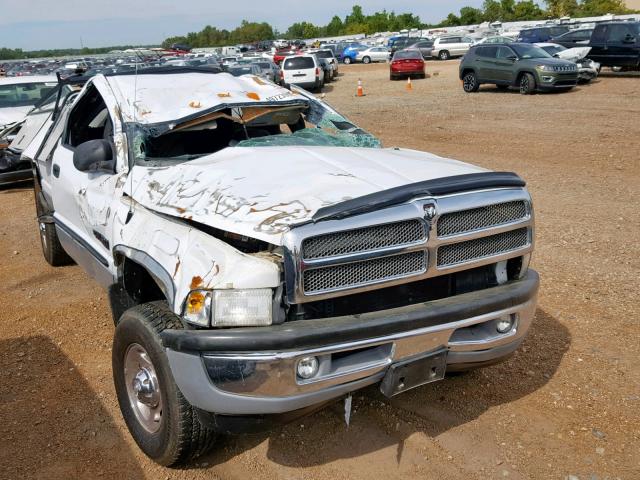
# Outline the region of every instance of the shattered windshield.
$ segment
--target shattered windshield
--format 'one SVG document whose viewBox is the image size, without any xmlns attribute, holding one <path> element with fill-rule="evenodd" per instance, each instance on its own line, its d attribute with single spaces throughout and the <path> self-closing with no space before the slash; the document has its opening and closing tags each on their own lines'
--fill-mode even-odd
<svg viewBox="0 0 640 480">
<path fill-rule="evenodd" d="M 126 127 L 129 140 L 130 157 L 136 163 L 163 162 L 169 161 L 184 162 L 208 155 L 229 147 L 310 146 L 330 146 L 379 148 L 382 144 L 377 138 L 353 124 L 325 103 L 302 90 L 291 87 L 308 100 L 303 104 L 268 106 L 246 104 L 242 107 L 228 108 L 203 113 L 200 117 L 190 119 L 181 123 L 171 123 L 148 125 L 137 123 L 128 123 Z"/>
</svg>

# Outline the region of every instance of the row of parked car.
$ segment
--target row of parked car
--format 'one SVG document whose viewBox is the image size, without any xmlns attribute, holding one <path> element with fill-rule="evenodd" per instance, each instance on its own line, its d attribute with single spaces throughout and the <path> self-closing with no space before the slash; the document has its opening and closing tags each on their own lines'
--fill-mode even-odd
<svg viewBox="0 0 640 480">
<path fill-rule="evenodd" d="M 599 74 L 601 67 L 609 67 L 616 71 L 640 70 L 640 22 L 619 21 L 598 24 L 591 32 L 580 31 L 566 32 L 560 35 L 560 43 L 552 42 L 524 43 L 522 39 L 531 39 L 535 36 L 527 31 L 521 33 L 518 41 L 499 41 L 487 42 L 472 46 L 462 59 L 459 72 L 465 92 L 477 92 L 481 84 L 493 84 L 502 89 L 517 88 L 523 94 L 529 94 L 537 91 L 570 90 L 580 82 L 589 82 Z M 541 32 L 535 31 L 536 39 L 541 38 Z M 587 32 L 590 37 L 585 40 Z M 568 49 L 565 45 L 573 46 Z"/>
</svg>

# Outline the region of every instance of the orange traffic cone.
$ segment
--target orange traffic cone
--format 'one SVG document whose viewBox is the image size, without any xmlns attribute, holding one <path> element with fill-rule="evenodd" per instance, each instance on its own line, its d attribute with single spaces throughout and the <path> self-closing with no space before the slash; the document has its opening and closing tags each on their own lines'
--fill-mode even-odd
<svg viewBox="0 0 640 480">
<path fill-rule="evenodd" d="M 364 93 L 362 85 L 362 81 L 359 79 L 358 78 L 357 91 L 356 96 L 359 97 L 365 96 L 364 95 Z"/>
<path fill-rule="evenodd" d="M 406 87 L 407 91 L 412 91 L 412 86 L 411 77 L 409 76 L 407 80 L 407 85 Z"/>
</svg>

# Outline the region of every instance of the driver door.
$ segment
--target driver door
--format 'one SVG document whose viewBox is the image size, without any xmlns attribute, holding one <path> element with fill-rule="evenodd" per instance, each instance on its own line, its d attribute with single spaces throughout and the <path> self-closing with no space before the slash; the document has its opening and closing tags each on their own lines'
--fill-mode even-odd
<svg viewBox="0 0 640 480">
<path fill-rule="evenodd" d="M 122 196 L 122 190 L 126 173 L 126 160 L 123 149 L 116 148 L 116 144 L 122 145 L 121 121 L 111 114 L 116 108 L 110 108 L 104 100 L 111 97 L 100 93 L 110 89 L 103 78 L 88 85 L 71 110 L 57 147 L 51 157 L 51 188 L 56 229 L 61 243 L 67 253 L 101 284 L 107 286 L 113 283 L 114 268 L 112 257 L 113 222 L 116 210 Z M 111 160 L 102 164 L 101 168 L 81 171 L 74 164 L 74 156 L 79 146 L 91 140 L 106 140 L 111 146 Z M 102 85 L 95 85 L 102 80 Z"/>
</svg>

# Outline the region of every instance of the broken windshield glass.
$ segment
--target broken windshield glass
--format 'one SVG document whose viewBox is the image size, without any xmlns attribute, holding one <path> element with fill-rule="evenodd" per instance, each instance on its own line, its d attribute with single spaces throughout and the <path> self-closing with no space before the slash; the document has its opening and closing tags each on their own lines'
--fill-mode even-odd
<svg viewBox="0 0 640 480">
<path fill-rule="evenodd" d="M 176 122 L 148 125 L 133 122 L 126 125 L 129 141 L 130 155 L 134 162 L 188 161 L 230 147 L 287 146 L 312 146 L 381 147 L 380 140 L 356 126 L 325 103 L 304 91 L 295 91 L 306 98 L 293 104 L 271 106 L 258 103 L 206 112 L 199 116 Z"/>
</svg>

